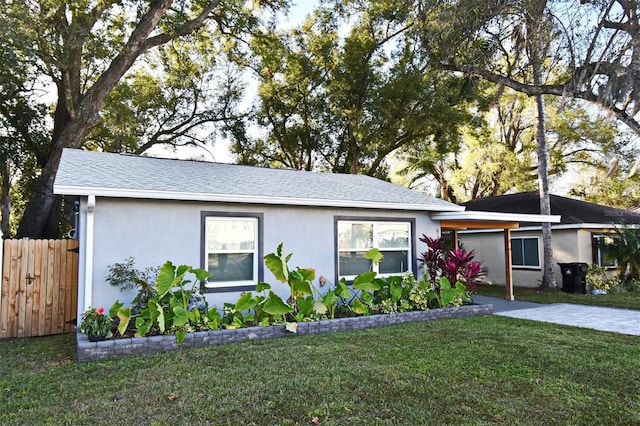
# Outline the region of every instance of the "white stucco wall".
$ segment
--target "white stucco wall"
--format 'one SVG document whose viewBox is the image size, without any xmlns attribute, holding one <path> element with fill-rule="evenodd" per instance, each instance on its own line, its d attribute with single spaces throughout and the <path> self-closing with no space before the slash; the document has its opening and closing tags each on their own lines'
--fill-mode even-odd
<svg viewBox="0 0 640 426">
<path fill-rule="evenodd" d="M 94 213 L 94 236 L 91 300 L 93 306 L 110 307 L 116 299 L 128 303 L 136 296 L 134 291 L 123 293 L 105 281 L 110 265 L 134 256 L 136 268 L 141 269 L 150 266 L 159 266 L 169 259 L 176 265 L 185 264 L 195 267 L 201 267 L 201 211 L 251 213 L 263 213 L 264 254 L 274 252 L 278 244 L 283 242 L 285 251 L 294 254 L 289 265 L 315 268 L 317 277 L 324 276 L 333 283 L 335 274 L 334 216 L 412 218 L 416 221 L 415 238 L 425 234 L 435 237 L 439 232 L 439 223 L 432 221 L 427 212 L 411 212 L 337 208 L 291 207 L 175 201 L 97 198 Z M 79 238 L 81 245 L 80 258 L 78 314 L 84 311 L 84 267 L 86 260 L 83 244 L 87 241 L 86 226 L 87 211 L 85 198 L 81 201 Z M 223 302 L 235 302 L 239 296 L 239 292 L 207 293 L 208 303 L 222 307 Z M 269 270 L 264 268 L 264 281 L 272 284 L 273 289 L 283 296 L 287 295 L 288 287 L 277 282 Z M 417 240 L 415 256 L 427 248 Z"/>
</svg>

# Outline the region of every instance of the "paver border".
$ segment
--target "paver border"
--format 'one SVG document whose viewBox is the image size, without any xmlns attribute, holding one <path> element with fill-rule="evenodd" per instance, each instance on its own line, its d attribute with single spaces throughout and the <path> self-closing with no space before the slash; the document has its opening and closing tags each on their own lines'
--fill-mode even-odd
<svg viewBox="0 0 640 426">
<path fill-rule="evenodd" d="M 185 348 L 212 346 L 249 340 L 301 335 L 319 334 L 386 326 L 410 322 L 421 322 L 442 319 L 489 315 L 493 313 L 493 304 L 479 305 L 472 304 L 453 308 L 441 308 L 424 311 L 418 311 L 390 314 L 383 314 L 334 319 L 298 323 L 297 334 L 287 332 L 284 325 L 230 329 L 213 330 L 188 333 L 183 343 L 178 345 L 174 334 L 134 338 L 117 339 L 94 342 L 90 342 L 85 334 L 77 332 L 77 362 L 108 359 L 123 356 L 163 352 Z"/>
</svg>

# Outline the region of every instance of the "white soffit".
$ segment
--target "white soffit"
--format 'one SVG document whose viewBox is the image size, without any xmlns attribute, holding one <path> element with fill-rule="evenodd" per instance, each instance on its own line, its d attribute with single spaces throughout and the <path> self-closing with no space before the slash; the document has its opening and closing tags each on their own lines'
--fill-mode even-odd
<svg viewBox="0 0 640 426">
<path fill-rule="evenodd" d="M 444 211 L 461 210 L 465 207 L 454 205 L 424 204 L 389 202 L 377 202 L 358 200 L 322 199 L 287 197 L 277 197 L 202 193 L 195 193 L 171 191 L 161 191 L 103 188 L 94 188 L 54 185 L 54 194 L 60 194 L 86 196 L 87 194 L 99 197 L 171 200 L 219 202 L 251 204 L 284 205 L 307 206 L 362 208 L 375 209 L 431 212 L 436 211 Z"/>
<path fill-rule="evenodd" d="M 518 222 L 541 223 L 559 223 L 561 219 L 561 216 L 555 215 L 539 215 L 531 214 L 509 213 L 494 212 L 472 211 L 464 211 L 460 212 L 440 212 L 431 214 L 432 219 L 442 221 L 447 220 L 496 222 L 496 224 L 503 222 Z"/>
</svg>

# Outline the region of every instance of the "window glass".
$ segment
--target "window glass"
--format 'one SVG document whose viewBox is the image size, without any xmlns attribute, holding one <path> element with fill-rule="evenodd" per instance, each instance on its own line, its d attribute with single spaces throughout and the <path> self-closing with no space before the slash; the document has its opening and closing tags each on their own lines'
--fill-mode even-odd
<svg viewBox="0 0 640 426">
<path fill-rule="evenodd" d="M 409 244 L 409 224 L 397 223 L 388 224 L 382 223 L 378 226 L 378 236 L 379 248 L 407 248 Z"/>
<path fill-rule="evenodd" d="M 240 217 L 206 217 L 206 249 L 207 269 L 212 275 L 207 285 L 211 287 L 222 284 L 231 286 L 252 284 L 257 282 L 258 262 L 258 255 L 257 251 L 258 243 L 257 239 L 258 219 L 250 217 L 246 218 Z"/>
<path fill-rule="evenodd" d="M 617 266 L 617 261 L 613 253 L 612 249 L 612 245 L 614 242 L 614 237 L 607 235 L 598 235 L 593 237 L 595 250 L 594 251 L 594 263 L 600 266 L 605 267 L 613 267 Z"/>
<path fill-rule="evenodd" d="M 337 224 L 338 268 L 338 273 L 340 277 L 352 278 L 361 273 L 372 271 L 382 274 L 391 275 L 399 275 L 412 269 L 410 244 L 411 222 L 402 222 L 382 221 L 376 222 L 339 220 Z M 365 259 L 364 255 L 372 248 L 378 248 L 384 256 L 381 264 L 374 264 L 369 260 Z"/>
<path fill-rule="evenodd" d="M 523 238 L 524 254 L 524 265 L 531 266 L 538 266 L 539 264 L 538 242 L 538 238 Z"/>
<path fill-rule="evenodd" d="M 367 251 L 361 252 L 351 251 L 349 252 L 339 252 L 339 271 L 341 271 L 341 275 L 357 275 L 371 270 L 372 262 L 364 257 Z"/>
<path fill-rule="evenodd" d="M 379 266 L 379 273 L 384 274 L 395 274 L 409 270 L 409 259 L 408 254 L 410 253 L 406 250 L 401 251 L 384 251 L 380 252 L 384 255 L 383 262 Z"/>
<path fill-rule="evenodd" d="M 209 254 L 208 271 L 213 274 L 209 281 L 214 282 L 239 281 L 253 281 L 253 277 L 254 254 L 224 253 L 219 254 Z"/>
<path fill-rule="evenodd" d="M 371 248 L 373 245 L 373 225 L 365 223 L 353 223 L 339 222 L 338 227 L 338 245 L 340 249 L 352 249 Z"/>
<path fill-rule="evenodd" d="M 209 251 L 253 251 L 255 248 L 256 222 L 256 218 L 207 218 L 207 245 Z"/>
<path fill-rule="evenodd" d="M 512 265 L 524 265 L 523 245 L 521 239 L 511 239 L 512 255 Z"/>
<path fill-rule="evenodd" d="M 536 237 L 526 237 L 522 238 L 511 238 L 512 256 L 512 265 L 517 266 L 540 267 L 539 246 L 539 239 Z"/>
</svg>

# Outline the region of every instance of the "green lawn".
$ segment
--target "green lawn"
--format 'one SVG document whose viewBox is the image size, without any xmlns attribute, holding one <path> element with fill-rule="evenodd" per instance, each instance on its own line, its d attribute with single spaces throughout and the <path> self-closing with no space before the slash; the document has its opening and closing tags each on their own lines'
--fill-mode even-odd
<svg viewBox="0 0 640 426">
<path fill-rule="evenodd" d="M 494 316 L 446 320 L 324 335 L 291 337 L 78 364 L 74 359 L 74 335 L 0 341 L 0 425 L 68 424 L 131 425 L 310 425 L 315 416 L 324 425 L 421 424 L 588 425 L 640 425 L 640 338 Z"/>
<path fill-rule="evenodd" d="M 582 294 L 566 293 L 559 290 L 555 291 L 515 287 L 514 292 L 516 300 L 548 304 L 551 303 L 571 303 L 600 306 L 605 306 L 623 308 L 640 310 L 640 292 L 634 292 L 600 295 L 586 295 Z M 483 295 L 504 298 L 506 291 L 504 286 L 490 285 L 482 285 L 476 289 L 475 293 Z"/>
</svg>

